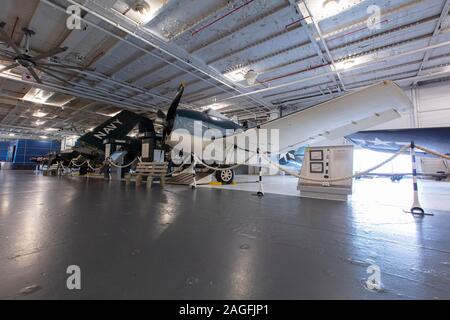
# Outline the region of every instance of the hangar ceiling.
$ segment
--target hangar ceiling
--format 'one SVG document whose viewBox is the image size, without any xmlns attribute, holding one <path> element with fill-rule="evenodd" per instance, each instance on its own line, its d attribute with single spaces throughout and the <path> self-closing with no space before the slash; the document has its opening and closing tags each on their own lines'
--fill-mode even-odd
<svg viewBox="0 0 450 320">
<path fill-rule="evenodd" d="M 3 29 L 22 50 L 27 46 L 23 27 L 35 32 L 29 39 L 29 56 L 43 54 L 55 48 L 68 49 L 40 60 L 43 65 L 36 73 L 42 83 L 37 83 L 29 71 L 20 65 L 0 73 L 0 137 L 30 137 L 43 136 L 56 138 L 83 133 L 122 109 L 127 109 L 153 117 L 158 109 L 166 110 L 180 83 L 187 85 L 182 107 L 198 110 L 213 108 L 240 121 L 249 120 L 265 121 L 273 112 L 298 110 L 382 80 L 394 80 L 405 88 L 425 82 L 446 79 L 450 76 L 450 21 L 448 17 L 450 0 L 207 0 L 1 0 L 0 22 L 5 22 Z M 16 54 L 10 43 L 3 36 L 0 40 L 0 68 L 13 65 Z M 71 5 L 80 5 L 81 17 L 75 20 L 66 11 Z"/>
</svg>

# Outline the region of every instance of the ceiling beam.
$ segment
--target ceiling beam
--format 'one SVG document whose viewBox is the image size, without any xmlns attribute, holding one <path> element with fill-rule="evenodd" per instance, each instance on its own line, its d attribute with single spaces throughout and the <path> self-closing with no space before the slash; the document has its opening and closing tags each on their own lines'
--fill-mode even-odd
<svg viewBox="0 0 450 320">
<path fill-rule="evenodd" d="M 434 44 L 438 41 L 438 37 L 442 29 L 442 25 L 445 21 L 448 15 L 448 13 L 450 9 L 450 0 L 446 0 L 446 1 L 444 5 L 440 16 L 437 21 L 436 26 L 434 30 L 431 38 L 429 42 L 429 46 Z M 424 55 L 423 61 L 422 61 L 418 71 L 417 76 L 421 75 L 424 69 L 425 65 L 429 60 L 431 56 L 432 50 L 427 50 Z M 417 80 L 413 85 L 417 85 Z"/>
<path fill-rule="evenodd" d="M 189 54 L 183 49 L 176 45 L 168 43 L 160 39 L 147 30 L 136 24 L 126 19 L 114 14 L 110 9 L 104 8 L 93 1 L 88 1 L 83 5 L 77 1 L 71 0 L 66 0 L 72 4 L 77 5 L 83 10 L 108 23 L 118 29 L 125 32 L 130 36 L 155 48 L 164 54 L 176 60 L 182 64 L 199 72 L 207 76 L 217 82 L 225 86 L 230 90 L 242 94 L 248 92 L 249 90 L 238 85 L 229 80 L 220 73 L 196 57 Z M 140 48 L 147 51 L 156 58 L 167 62 L 204 81 L 205 79 L 194 72 L 187 70 L 186 67 L 181 67 L 144 48 L 137 46 Z M 255 97 L 249 97 L 258 106 L 266 108 L 270 110 L 273 107 L 267 102 Z M 54 4 L 47 0 L 41 0 L 43 2 L 54 6 Z M 225 88 L 215 85 L 223 91 Z"/>
<path fill-rule="evenodd" d="M 296 11 L 300 17 L 301 21 L 300 22 L 304 27 L 307 31 L 308 35 L 319 54 L 322 59 L 323 63 L 330 63 L 333 71 L 336 73 L 333 76 L 333 82 L 337 83 L 335 76 L 337 77 L 339 84 L 337 84 L 338 91 L 346 91 L 345 83 L 344 83 L 342 75 L 337 70 L 336 64 L 325 40 L 319 25 L 313 16 L 307 5 L 307 3 L 303 0 L 289 0 L 290 3 L 295 7 Z M 321 43 L 325 50 L 328 57 L 328 59 L 324 56 L 320 47 L 317 43 L 316 39 L 315 34 L 317 34 Z M 300 7 L 301 3 L 303 5 L 307 14 L 306 17 L 302 12 Z M 313 31 L 311 34 L 309 27 L 312 27 Z M 312 21 L 310 23 L 304 22 L 308 20 Z"/>
</svg>

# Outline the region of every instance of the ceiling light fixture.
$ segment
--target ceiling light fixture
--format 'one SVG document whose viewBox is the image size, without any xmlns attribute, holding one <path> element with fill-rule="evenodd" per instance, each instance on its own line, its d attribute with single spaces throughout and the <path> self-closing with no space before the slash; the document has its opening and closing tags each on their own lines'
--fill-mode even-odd
<svg viewBox="0 0 450 320">
<path fill-rule="evenodd" d="M 329 10 L 335 10 L 337 9 L 339 4 L 339 0 L 325 0 L 322 5 L 324 9 Z"/>
<path fill-rule="evenodd" d="M 45 136 L 40 136 L 41 139 L 47 139 L 49 137 Z"/>
<path fill-rule="evenodd" d="M 42 89 L 36 88 L 31 88 L 25 95 L 22 99 L 26 101 L 28 101 L 40 104 L 44 104 L 49 98 L 55 94 L 54 92 L 48 91 Z"/>
<path fill-rule="evenodd" d="M 34 123 L 38 126 L 42 125 L 46 123 L 46 121 L 44 121 L 38 120 Z"/>
<path fill-rule="evenodd" d="M 208 105 L 202 108 L 204 110 L 219 110 L 224 108 L 228 106 L 227 104 L 221 103 L 213 103 L 215 104 Z"/>
<path fill-rule="evenodd" d="M 249 85 L 251 86 L 254 85 L 258 76 L 257 72 L 252 69 L 246 73 L 244 77 Z"/>
<path fill-rule="evenodd" d="M 51 132 L 55 132 L 59 130 L 60 129 L 52 128 L 46 128 L 45 131 Z"/>
<path fill-rule="evenodd" d="M 165 4 L 168 0 L 117 0 L 113 6 L 113 10 L 121 14 L 127 18 L 140 25 L 145 25 L 149 23 L 152 19 L 156 17 L 160 10 Z"/>
<path fill-rule="evenodd" d="M 33 116 L 38 118 L 42 118 L 48 115 L 49 114 L 41 111 L 42 110 L 38 110 L 34 112 L 33 115 Z"/>
</svg>

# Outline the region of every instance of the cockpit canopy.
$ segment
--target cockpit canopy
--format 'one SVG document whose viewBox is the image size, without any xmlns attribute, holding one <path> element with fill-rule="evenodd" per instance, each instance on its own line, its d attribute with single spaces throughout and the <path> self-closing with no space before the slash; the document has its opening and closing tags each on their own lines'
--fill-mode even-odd
<svg viewBox="0 0 450 320">
<path fill-rule="evenodd" d="M 225 136 L 229 136 L 233 134 L 237 130 L 242 130 L 243 128 L 238 124 L 230 120 L 222 118 L 211 116 L 205 113 L 192 110 L 182 109 L 178 109 L 177 114 L 174 125 L 174 130 L 179 129 L 185 129 L 189 131 L 193 135 L 203 135 L 206 130 L 211 129 L 216 129 L 220 131 Z M 195 125 L 198 121 L 197 128 L 195 131 Z"/>
</svg>

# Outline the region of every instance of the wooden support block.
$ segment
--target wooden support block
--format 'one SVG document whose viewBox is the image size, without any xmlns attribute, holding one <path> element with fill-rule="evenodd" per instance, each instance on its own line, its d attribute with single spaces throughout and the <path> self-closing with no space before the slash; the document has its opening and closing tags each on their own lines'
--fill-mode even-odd
<svg viewBox="0 0 450 320">
<path fill-rule="evenodd" d="M 150 189 L 152 188 L 153 178 L 153 176 L 151 175 L 147 177 L 147 188 Z"/>
<path fill-rule="evenodd" d="M 161 188 L 164 188 L 165 186 L 165 175 L 162 174 L 160 177 L 160 184 Z"/>
<path fill-rule="evenodd" d="M 126 185 L 130 185 L 131 181 L 131 174 L 127 173 L 129 174 L 125 174 L 125 179 Z"/>
<path fill-rule="evenodd" d="M 136 176 L 136 186 L 140 186 L 142 182 L 142 177 L 140 174 Z"/>
</svg>

